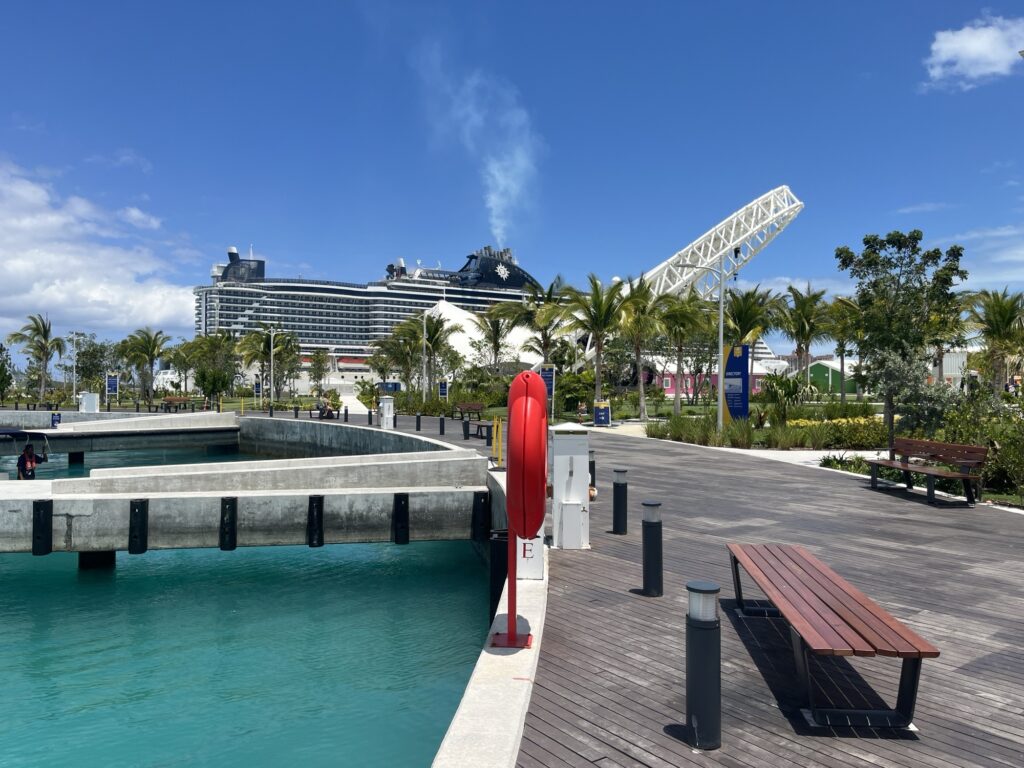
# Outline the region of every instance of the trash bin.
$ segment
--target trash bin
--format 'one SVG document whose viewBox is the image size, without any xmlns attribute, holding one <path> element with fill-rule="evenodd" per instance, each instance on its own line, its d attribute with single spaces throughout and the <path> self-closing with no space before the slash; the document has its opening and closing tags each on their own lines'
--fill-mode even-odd
<svg viewBox="0 0 1024 768">
<path fill-rule="evenodd" d="M 610 402 L 606 400 L 594 401 L 594 426 L 610 426 L 611 420 L 611 413 Z"/>
<path fill-rule="evenodd" d="M 56 429 L 61 422 L 62 417 L 60 413 L 51 413 L 51 428 Z"/>
</svg>

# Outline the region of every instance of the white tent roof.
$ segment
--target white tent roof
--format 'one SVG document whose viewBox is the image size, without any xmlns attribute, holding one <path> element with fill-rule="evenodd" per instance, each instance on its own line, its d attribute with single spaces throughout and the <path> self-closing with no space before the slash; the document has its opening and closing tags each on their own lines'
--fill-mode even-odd
<svg viewBox="0 0 1024 768">
<path fill-rule="evenodd" d="M 473 320 L 474 314 L 442 299 L 433 307 L 427 311 L 429 315 L 442 318 L 448 322 L 460 326 L 461 330 L 453 334 L 450 340 L 451 345 L 468 362 L 472 362 L 476 355 L 470 343 L 483 338 L 483 334 Z M 530 340 L 532 333 L 526 328 L 516 327 L 508 335 L 506 342 L 515 360 L 527 365 L 532 366 L 542 361 L 539 355 L 523 351 L 521 347 Z"/>
</svg>

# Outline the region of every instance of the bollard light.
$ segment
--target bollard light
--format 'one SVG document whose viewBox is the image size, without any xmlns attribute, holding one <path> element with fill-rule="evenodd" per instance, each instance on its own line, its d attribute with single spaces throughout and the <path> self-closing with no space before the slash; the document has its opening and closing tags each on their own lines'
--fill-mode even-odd
<svg viewBox="0 0 1024 768">
<path fill-rule="evenodd" d="M 660 508 L 662 503 L 645 499 L 642 503 L 643 509 L 642 536 L 642 560 L 643 582 L 642 594 L 649 597 L 659 597 L 663 595 L 663 571 L 662 526 Z"/>
<path fill-rule="evenodd" d="M 596 469 L 595 450 L 591 449 L 588 452 L 588 465 L 590 481 L 590 486 L 597 488 L 596 487 Z"/>
<path fill-rule="evenodd" d="M 612 534 L 625 535 L 628 527 L 627 522 L 627 490 L 626 469 L 614 469 L 613 494 L 613 523 Z"/>
<path fill-rule="evenodd" d="M 688 738 L 691 746 L 703 750 L 718 749 L 721 745 L 721 634 L 718 603 L 720 588 L 716 583 L 708 581 L 691 581 L 686 584 L 688 599 L 685 646 L 686 650 L 686 719 Z"/>
</svg>

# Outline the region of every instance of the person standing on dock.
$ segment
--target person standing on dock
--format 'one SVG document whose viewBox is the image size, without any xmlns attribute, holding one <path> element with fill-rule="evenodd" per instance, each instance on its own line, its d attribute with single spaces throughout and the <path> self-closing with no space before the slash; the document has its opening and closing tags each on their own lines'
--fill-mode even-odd
<svg viewBox="0 0 1024 768">
<path fill-rule="evenodd" d="M 40 456 L 35 455 L 33 444 L 27 444 L 18 459 L 17 464 L 17 476 L 19 480 L 35 480 L 36 464 L 48 462 L 48 458 L 45 452 Z"/>
</svg>

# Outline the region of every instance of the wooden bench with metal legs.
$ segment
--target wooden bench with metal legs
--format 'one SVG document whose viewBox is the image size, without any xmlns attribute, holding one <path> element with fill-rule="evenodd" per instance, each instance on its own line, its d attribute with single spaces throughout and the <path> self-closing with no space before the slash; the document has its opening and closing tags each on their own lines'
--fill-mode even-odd
<svg viewBox="0 0 1024 768">
<path fill-rule="evenodd" d="M 939 651 L 832 570 L 803 547 L 783 544 L 730 544 L 729 549 L 738 613 L 745 616 L 782 617 L 789 626 L 792 649 L 804 705 L 816 724 L 825 726 L 906 728 L 912 723 L 923 659 L 938 657 Z M 828 656 L 889 656 L 903 659 L 895 709 L 848 709 L 819 707 L 810 673 L 809 654 Z M 739 569 L 741 565 L 773 605 L 769 608 L 748 606 L 743 600 Z"/>
</svg>

